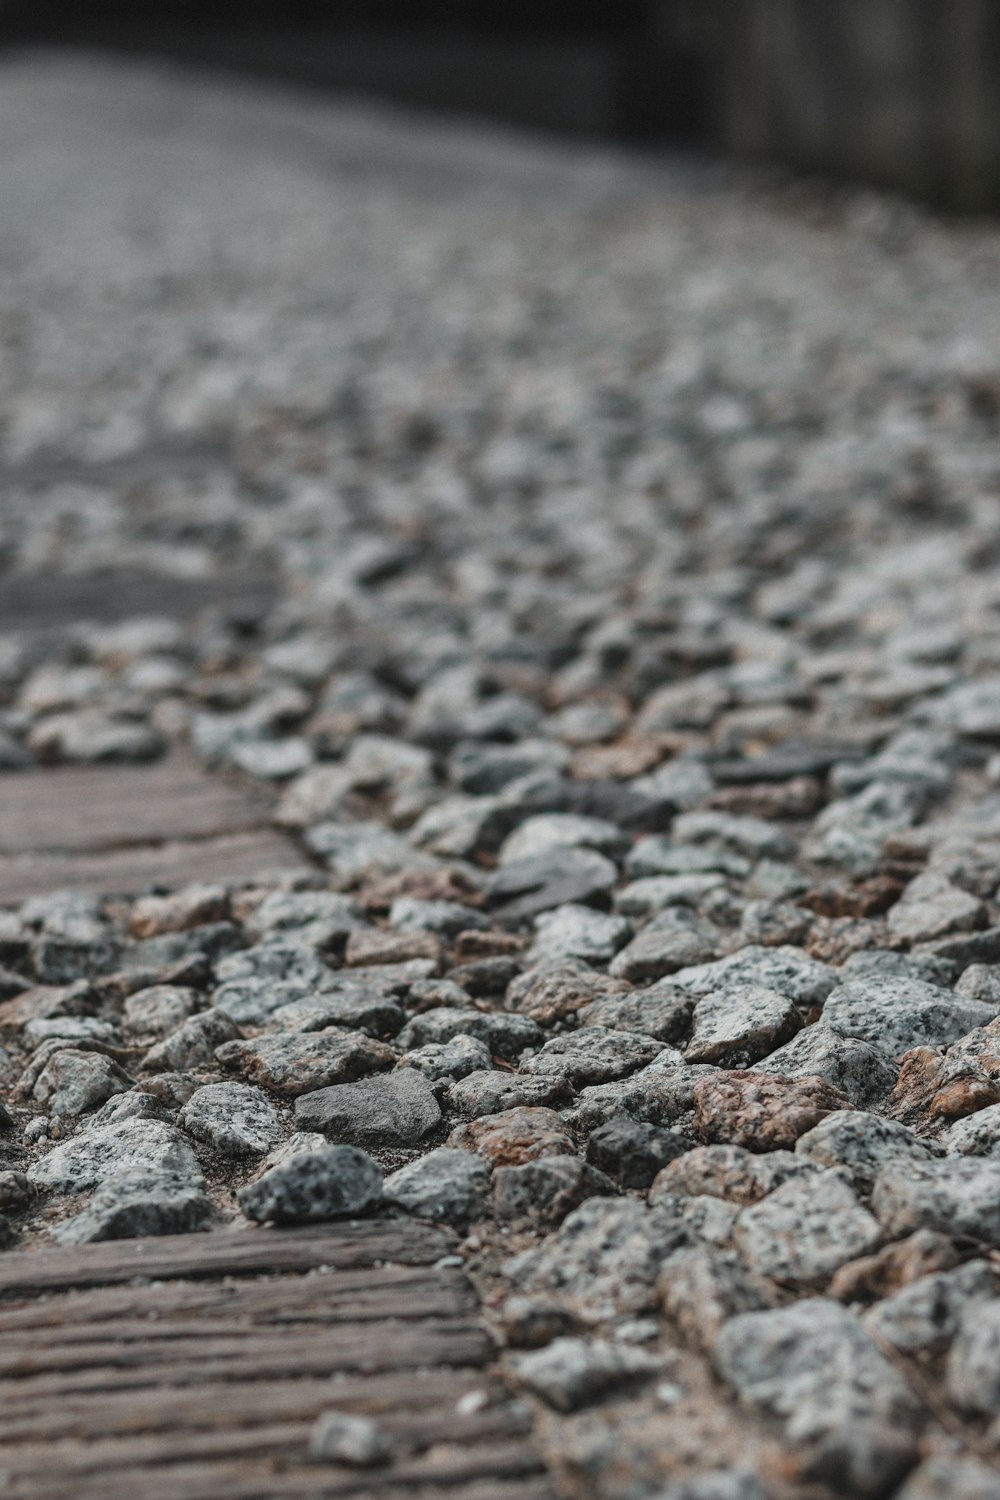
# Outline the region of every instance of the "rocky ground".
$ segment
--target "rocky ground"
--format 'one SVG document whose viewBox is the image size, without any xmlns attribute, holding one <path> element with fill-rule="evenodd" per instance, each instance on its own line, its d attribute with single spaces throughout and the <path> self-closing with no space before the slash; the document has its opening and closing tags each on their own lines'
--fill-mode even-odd
<svg viewBox="0 0 1000 1500">
<path fill-rule="evenodd" d="M 68 891 L 0 913 L 4 1240 L 13 1246 L 382 1213 L 450 1224 L 490 1307 L 510 1381 L 537 1405 L 541 1443 L 567 1496 L 707 1500 L 843 1496 L 986 1500 L 1000 1491 L 1000 644 L 1000 229 L 945 223 L 868 195 L 499 140 L 124 68 L 8 62 L 0 95 L 0 563 L 5 577 L 126 567 L 193 579 L 231 568 L 270 571 L 280 586 L 275 607 L 0 637 L 0 765 L 32 776 L 51 763 L 143 760 L 183 742 L 222 774 L 274 783 L 279 817 L 313 855 L 314 876 L 98 901 Z"/>
</svg>

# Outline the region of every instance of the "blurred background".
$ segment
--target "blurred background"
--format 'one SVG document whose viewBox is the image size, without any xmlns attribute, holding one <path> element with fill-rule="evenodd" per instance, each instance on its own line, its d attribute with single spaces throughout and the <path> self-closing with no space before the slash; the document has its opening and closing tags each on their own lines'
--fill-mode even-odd
<svg viewBox="0 0 1000 1500">
<path fill-rule="evenodd" d="M 896 190 L 961 209 L 995 209 L 1000 203 L 1000 9 L 995 0 L 578 0 L 571 6 L 556 0 L 321 0 L 165 0 L 143 8 L 117 0 L 96 0 L 84 7 L 61 0 L 0 0 L 0 45 L 6 48 L 71 47 L 167 56 L 215 69 L 260 73 L 437 111 L 473 114 L 551 131 L 656 144 L 691 144 Z"/>
</svg>

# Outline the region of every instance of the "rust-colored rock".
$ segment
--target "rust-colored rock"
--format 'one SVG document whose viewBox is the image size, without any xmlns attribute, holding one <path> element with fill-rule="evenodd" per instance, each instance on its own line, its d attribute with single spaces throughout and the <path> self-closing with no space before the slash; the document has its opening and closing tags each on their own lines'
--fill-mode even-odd
<svg viewBox="0 0 1000 1500">
<path fill-rule="evenodd" d="M 494 1167 L 520 1165 L 547 1155 L 572 1154 L 575 1148 L 571 1137 L 559 1115 L 553 1110 L 540 1107 L 520 1107 L 497 1114 L 485 1116 L 462 1125 L 453 1130 L 447 1141 L 449 1147 L 471 1150 L 488 1159 Z"/>
<path fill-rule="evenodd" d="M 580 748 L 573 755 L 570 767 L 571 775 L 578 780 L 628 779 L 651 770 L 662 761 L 667 753 L 667 747 L 660 736 L 637 736 L 625 738 L 613 744 L 591 745 Z"/>
<path fill-rule="evenodd" d="M 417 900 L 444 901 L 478 907 L 482 904 L 482 893 L 476 881 L 460 868 L 445 867 L 432 870 L 403 870 L 365 884 L 357 897 L 368 911 L 389 911 L 395 899 L 407 897 Z"/>
<path fill-rule="evenodd" d="M 585 1006 L 604 997 L 629 993 L 633 987 L 625 981 L 593 970 L 580 963 L 569 961 L 561 964 L 544 965 L 517 977 L 507 989 L 506 1008 L 532 1019 L 540 1026 L 549 1027 L 574 1015 Z"/>
<path fill-rule="evenodd" d="M 788 1078 L 745 1071 L 735 1071 L 699 1082 L 693 1089 L 695 1104 L 694 1133 L 705 1143 L 731 1143 L 758 1152 L 793 1148 L 799 1138 L 836 1110 L 851 1108 L 846 1095 L 817 1076 Z"/>
<path fill-rule="evenodd" d="M 847 1263 L 837 1271 L 830 1284 L 829 1295 L 845 1303 L 872 1302 L 891 1295 L 907 1285 L 931 1273 L 950 1270 L 960 1263 L 960 1256 L 953 1243 L 947 1236 L 937 1231 L 923 1229 L 872 1254 Z"/>
<path fill-rule="evenodd" d="M 818 961 L 840 966 L 854 953 L 888 946 L 884 918 L 856 918 L 845 917 L 834 919 L 815 919 L 804 947 L 807 953 Z"/>
<path fill-rule="evenodd" d="M 437 935 L 431 932 L 407 930 L 360 929 L 351 933 L 348 939 L 345 955 L 347 965 L 352 967 L 391 964 L 423 959 L 432 961 L 439 969 L 442 957 L 442 944 Z"/>
<path fill-rule="evenodd" d="M 454 964 L 460 965 L 478 961 L 483 958 L 502 957 L 519 954 L 527 947 L 527 938 L 511 933 L 470 929 L 458 934 L 455 941 L 454 956 Z"/>
<path fill-rule="evenodd" d="M 897 1082 L 887 1102 L 886 1111 L 890 1117 L 918 1130 L 931 1131 L 1000 1101 L 1000 1083 L 979 1067 L 971 1057 L 945 1056 L 929 1047 L 918 1047 L 903 1055 Z"/>
<path fill-rule="evenodd" d="M 166 933 L 178 932 L 207 923 L 224 920 L 229 914 L 229 898 L 224 886 L 211 884 L 190 884 L 168 895 L 142 897 L 133 905 L 130 917 L 130 931 L 133 938 L 144 939 Z"/>
<path fill-rule="evenodd" d="M 747 815 L 769 819 L 793 819 L 811 817 L 823 803 L 823 790 L 820 782 L 816 777 L 800 776 L 783 783 L 755 783 L 719 788 L 706 801 L 704 806 L 738 815 Z"/>
<path fill-rule="evenodd" d="M 868 879 L 849 884 L 831 884 L 811 889 L 799 898 L 798 904 L 812 911 L 817 915 L 832 918 L 852 918 L 876 916 L 885 912 L 897 901 L 903 889 L 902 882 L 880 873 Z"/>
</svg>

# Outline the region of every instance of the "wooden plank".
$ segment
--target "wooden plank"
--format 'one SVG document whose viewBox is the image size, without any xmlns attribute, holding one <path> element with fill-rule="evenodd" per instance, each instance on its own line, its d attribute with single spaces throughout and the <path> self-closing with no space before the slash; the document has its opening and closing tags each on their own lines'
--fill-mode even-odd
<svg viewBox="0 0 1000 1500">
<path fill-rule="evenodd" d="M 340 1323 L 333 1341 L 328 1330 L 252 1330 L 245 1336 L 157 1338 L 152 1334 L 143 1342 L 119 1342 L 110 1327 L 107 1338 L 80 1344 L 5 1341 L 0 1353 L 0 1379 L 24 1378 L 34 1375 L 82 1371 L 99 1383 L 116 1384 L 122 1371 L 138 1385 L 197 1384 L 203 1379 L 222 1380 L 251 1371 L 260 1378 L 358 1370 L 384 1370 L 446 1364 L 476 1366 L 486 1363 L 493 1347 L 483 1328 L 466 1322 L 454 1324 L 437 1319 L 417 1325 L 393 1324 L 393 1337 L 387 1341 L 381 1325 Z"/>
<path fill-rule="evenodd" d="M 324 1321 L 349 1313 L 353 1321 L 382 1317 L 457 1315 L 473 1310 L 476 1298 L 464 1273 L 457 1269 L 398 1266 L 382 1266 L 375 1282 L 369 1270 L 313 1272 L 299 1276 L 230 1282 L 159 1282 L 154 1286 L 106 1287 L 54 1297 L 42 1297 L 24 1305 L 0 1306 L 0 1336 L 19 1330 L 59 1328 L 64 1338 L 89 1336 L 89 1324 L 113 1320 L 118 1337 L 128 1337 L 130 1328 L 147 1330 L 147 1319 L 153 1315 L 158 1322 L 197 1319 L 197 1327 L 239 1319 L 248 1324 Z"/>
<path fill-rule="evenodd" d="M 182 619 L 207 608 L 216 608 L 238 618 L 258 618 L 273 606 L 279 592 L 275 578 L 258 570 L 223 571 L 204 578 L 181 578 L 122 568 L 79 574 L 43 573 L 4 577 L 0 583 L 0 631 L 53 630 L 79 623 L 111 624 L 134 618 L 155 617 Z M 33 479 L 37 483 L 52 482 L 40 474 Z M 31 481 L 26 473 L 21 482 Z"/>
<path fill-rule="evenodd" d="M 140 1278 L 196 1278 L 302 1272 L 326 1265 L 337 1270 L 395 1261 L 411 1265 L 429 1265 L 452 1249 L 457 1236 L 417 1221 L 391 1221 L 331 1224 L 301 1229 L 244 1229 L 186 1236 L 166 1236 L 100 1243 L 83 1248 L 57 1247 L 9 1253 L 0 1258 L 0 1298 L 29 1297 L 50 1291 L 127 1282 Z"/>
<path fill-rule="evenodd" d="M 0 775 L 0 853 L 87 853 L 161 842 L 193 840 L 257 830 L 269 825 L 270 799 L 256 787 L 231 784 L 221 776 L 209 776 L 189 758 L 178 755 L 147 766 L 63 768 Z"/>
<path fill-rule="evenodd" d="M 6 1500 L 148 1500 L 347 1500 L 553 1500 L 530 1440 L 530 1414 L 490 1371 L 495 1346 L 479 1317 L 473 1289 L 460 1268 L 437 1264 L 454 1243 L 453 1234 L 406 1219 L 286 1230 L 247 1230 L 18 1252 L 0 1261 L 0 1466 Z M 372 1414 L 395 1441 L 394 1460 L 375 1475 L 309 1459 L 308 1440 L 315 1418 L 329 1408 Z"/>
<path fill-rule="evenodd" d="M 495 1380 L 479 1371 L 468 1372 L 450 1367 L 381 1373 L 377 1380 L 358 1374 L 339 1375 L 333 1384 L 329 1378 L 303 1377 L 292 1380 L 205 1381 L 196 1388 L 166 1387 L 152 1392 L 136 1392 L 128 1383 L 119 1391 L 69 1393 L 55 1401 L 41 1382 L 21 1381 L 3 1383 L 0 1407 L 0 1444 L 86 1436 L 91 1439 L 148 1433 L 181 1433 L 222 1428 L 244 1428 L 266 1421 L 312 1419 L 335 1401 L 337 1408 L 401 1422 L 429 1423 L 434 1407 L 454 1415 L 459 1398 L 473 1390 L 495 1401 L 501 1395 Z"/>
<path fill-rule="evenodd" d="M 153 885 L 175 886 L 188 882 L 241 882 L 280 872 L 304 872 L 315 868 L 291 840 L 271 829 L 198 841 L 145 846 L 130 849 L 63 858 L 55 855 L 0 857 L 0 906 L 11 906 L 58 889 L 73 889 L 93 894 L 114 895 L 139 894 Z"/>
<path fill-rule="evenodd" d="M 335 1465 L 314 1465 L 269 1471 L 245 1458 L 180 1462 L 156 1469 L 124 1466 L 107 1474 L 44 1475 L 33 1473 L 20 1484 L 16 1478 L 5 1488 L 5 1497 L 16 1500 L 67 1500 L 70 1493 L 85 1500 L 116 1500 L 120 1496 L 141 1494 L 144 1500 L 253 1500 L 313 1497 L 399 1495 L 422 1485 L 435 1486 L 439 1493 L 448 1494 L 455 1486 L 479 1480 L 495 1482 L 539 1475 L 540 1463 L 527 1444 L 519 1438 L 479 1444 L 471 1449 L 452 1444 L 395 1465 L 377 1478 L 378 1489 L 372 1489 L 372 1475 L 346 1470 Z"/>
</svg>

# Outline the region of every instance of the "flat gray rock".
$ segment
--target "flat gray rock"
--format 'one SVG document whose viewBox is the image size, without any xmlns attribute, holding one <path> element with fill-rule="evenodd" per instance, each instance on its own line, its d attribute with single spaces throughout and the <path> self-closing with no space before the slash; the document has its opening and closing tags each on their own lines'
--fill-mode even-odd
<svg viewBox="0 0 1000 1500">
<path fill-rule="evenodd" d="M 688 1062 L 722 1064 L 737 1068 L 745 1068 L 759 1061 L 791 1038 L 801 1026 L 801 1017 L 793 1002 L 781 992 L 758 985 L 731 983 L 701 997 L 694 1006 L 692 1038 L 684 1052 Z"/>
<path fill-rule="evenodd" d="M 811 958 L 800 949 L 788 946 L 771 947 L 750 945 L 724 958 L 682 970 L 671 977 L 671 984 L 696 998 L 735 983 L 753 984 L 778 991 L 803 1006 L 823 1003 L 838 981 L 837 971 Z"/>
<path fill-rule="evenodd" d="M 386 1201 L 417 1217 L 462 1228 L 484 1214 L 491 1175 L 486 1162 L 474 1152 L 442 1147 L 401 1168 L 385 1179 L 383 1190 Z"/>
<path fill-rule="evenodd" d="M 934 1161 L 937 1152 L 904 1125 L 861 1111 L 842 1110 L 834 1113 L 799 1138 L 794 1149 L 799 1158 L 824 1167 L 839 1167 L 845 1169 L 859 1192 L 870 1192 L 877 1176 L 885 1169 L 905 1175 L 912 1165 Z"/>
<path fill-rule="evenodd" d="M 264 1093 L 254 1087 L 237 1083 L 207 1084 L 194 1092 L 178 1115 L 178 1125 L 196 1139 L 226 1156 L 265 1155 L 278 1144 L 284 1133 L 278 1112 Z"/>
<path fill-rule="evenodd" d="M 995 1158 L 951 1157 L 945 1159 L 886 1164 L 876 1178 L 871 1207 L 888 1235 L 898 1237 L 926 1228 L 954 1236 L 967 1236 L 992 1246 L 1000 1246 L 1000 1160 Z"/>
<path fill-rule="evenodd" d="M 884 1098 L 894 1086 L 898 1075 L 898 1066 L 876 1047 L 856 1037 L 844 1036 L 824 1020 L 804 1028 L 788 1042 L 754 1064 L 754 1070 L 786 1077 L 818 1076 L 842 1091 L 857 1109 L 867 1108 Z"/>
<path fill-rule="evenodd" d="M 750 1270 L 796 1288 L 823 1287 L 840 1266 L 877 1248 L 883 1235 L 879 1223 L 860 1203 L 840 1173 L 833 1169 L 786 1181 L 758 1203 L 743 1210 L 733 1229 L 734 1243 Z"/>
<path fill-rule="evenodd" d="M 719 1372 L 746 1404 L 772 1415 L 782 1423 L 786 1441 L 796 1451 L 802 1476 L 831 1484 L 836 1490 L 863 1497 L 879 1497 L 903 1477 L 914 1462 L 923 1415 L 920 1405 L 904 1380 L 847 1309 L 824 1299 L 812 1298 L 779 1309 L 741 1314 L 724 1325 L 715 1342 L 714 1359 Z"/>
<path fill-rule="evenodd" d="M 172 1125 L 149 1119 L 130 1119 L 81 1133 L 55 1146 L 29 1170 L 28 1177 L 38 1186 L 66 1193 L 78 1193 L 115 1177 L 139 1171 L 151 1176 L 174 1179 L 200 1186 L 202 1179 L 197 1160 L 184 1135 Z"/>
<path fill-rule="evenodd" d="M 991 1006 L 967 999 L 943 988 L 914 979 L 873 976 L 869 978 L 852 980 L 838 987 L 828 999 L 824 1008 L 824 1021 L 843 1035 L 856 1037 L 894 1057 L 918 1046 L 942 1047 L 954 1042 L 976 1027 L 984 1026 L 996 1016 Z"/>
<path fill-rule="evenodd" d="M 382 1195 L 382 1174 L 378 1167 L 365 1152 L 349 1145 L 333 1145 L 321 1150 L 298 1151 L 241 1189 L 237 1196 L 241 1210 L 246 1217 L 260 1223 L 292 1224 L 348 1217 L 365 1213 L 377 1205 Z"/>
<path fill-rule="evenodd" d="M 402 1068 L 389 1074 L 372 1077 L 359 1082 L 337 1085 L 302 1095 L 295 1101 L 296 1128 L 307 1131 L 319 1131 L 334 1140 L 372 1149 L 415 1145 L 441 1122 L 441 1110 L 430 1083 L 417 1070 Z"/>
</svg>

